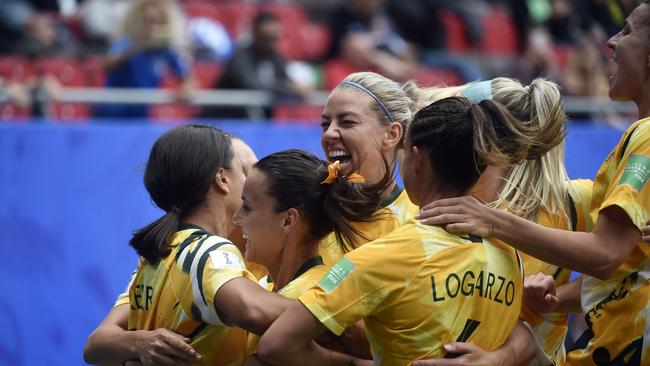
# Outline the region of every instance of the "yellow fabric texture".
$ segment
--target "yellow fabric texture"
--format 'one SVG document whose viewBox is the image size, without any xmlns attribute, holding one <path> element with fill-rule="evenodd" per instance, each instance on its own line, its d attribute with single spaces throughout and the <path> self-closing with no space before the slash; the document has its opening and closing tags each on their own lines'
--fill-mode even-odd
<svg viewBox="0 0 650 366">
<path fill-rule="evenodd" d="M 426 226 L 412 219 L 386 236 L 366 244 L 347 254 L 333 266 L 318 284 L 298 299 L 334 334 L 340 335 L 344 329 L 360 319 L 364 320 L 375 363 L 383 365 L 407 365 L 416 359 L 444 357 L 442 345 L 456 340 L 472 342 L 487 350 L 494 350 L 503 344 L 516 324 L 520 314 L 523 288 L 521 263 L 515 250 L 499 242 L 491 242 L 475 237 L 462 237 L 450 234 L 440 227 Z"/>
<path fill-rule="evenodd" d="M 373 215 L 376 220 L 367 223 L 361 222 L 352 223 L 363 235 L 367 239 L 365 242 L 373 241 L 388 234 L 407 221 L 412 218 L 419 212 L 419 208 L 410 201 L 405 190 L 397 188 L 396 195 Z M 334 233 L 331 233 L 322 240 L 320 244 L 320 254 L 324 262 L 326 267 L 330 267 L 343 257 L 343 252 L 338 244 Z"/>
<path fill-rule="evenodd" d="M 650 365 L 650 323 L 648 316 L 650 309 L 650 262 L 648 258 L 650 253 L 650 244 L 640 241 L 620 266 L 606 281 L 589 276 L 584 276 L 581 300 L 584 314 L 589 330 L 583 336 L 578 349 L 567 354 L 567 365 Z M 650 187 L 647 183 L 650 172 L 650 117 L 636 122 L 627 129 L 620 141 L 598 171 L 594 185 L 591 209 L 592 220 L 596 223 L 600 211 L 611 206 L 618 206 L 625 212 L 635 226 L 640 230 L 650 217 Z M 612 250 L 616 250 L 616 243 L 612 243 Z"/>
<path fill-rule="evenodd" d="M 246 354 L 246 331 L 238 328 L 229 328 L 220 320 L 213 302 L 215 295 L 222 285 L 231 280 L 240 277 L 254 278 L 246 269 L 244 259 L 236 246 L 226 239 L 193 228 L 176 232 L 171 240 L 171 253 L 154 266 L 145 260 L 141 261 L 129 292 L 129 298 L 131 306 L 128 324 L 130 330 L 151 330 L 163 327 L 192 339 L 191 346 L 204 357 L 197 365 L 242 365 Z"/>
<path fill-rule="evenodd" d="M 290 282 L 277 292 L 278 294 L 291 299 L 297 299 L 302 294 L 315 285 L 324 275 L 327 271 L 327 268 L 323 265 L 318 265 L 313 267 L 295 279 Z M 249 333 L 248 338 L 248 354 L 254 354 L 259 343 L 260 336 L 253 333 Z"/>
<path fill-rule="evenodd" d="M 524 305 L 522 309 L 522 316 L 530 325 L 548 358 L 557 365 L 561 365 L 565 362 L 566 352 L 564 345 L 568 328 L 568 313 L 548 313 L 540 314 L 533 311 Z M 540 211 L 536 221 L 541 225 L 552 228 L 585 232 L 591 232 L 593 228 L 590 212 L 590 207 L 593 185 L 591 180 L 578 179 L 567 182 L 568 193 L 571 197 L 575 214 L 575 228 L 563 215 L 556 213 L 551 213 L 546 210 Z M 525 276 L 533 275 L 541 272 L 554 277 L 556 288 L 570 282 L 571 271 L 542 261 L 523 252 L 520 252 L 524 267 Z M 571 215 L 567 218 L 571 221 Z"/>
</svg>

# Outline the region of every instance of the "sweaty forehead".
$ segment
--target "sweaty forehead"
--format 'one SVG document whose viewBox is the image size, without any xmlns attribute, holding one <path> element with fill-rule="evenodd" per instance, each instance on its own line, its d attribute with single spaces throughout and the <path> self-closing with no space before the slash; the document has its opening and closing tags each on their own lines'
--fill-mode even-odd
<svg viewBox="0 0 650 366">
<path fill-rule="evenodd" d="M 376 113 L 372 108 L 373 99 L 362 91 L 349 88 L 341 88 L 339 87 L 332 91 L 327 101 L 324 112 L 328 117 L 335 117 L 344 113 L 351 113 L 360 117 L 369 117 L 376 118 Z"/>
</svg>

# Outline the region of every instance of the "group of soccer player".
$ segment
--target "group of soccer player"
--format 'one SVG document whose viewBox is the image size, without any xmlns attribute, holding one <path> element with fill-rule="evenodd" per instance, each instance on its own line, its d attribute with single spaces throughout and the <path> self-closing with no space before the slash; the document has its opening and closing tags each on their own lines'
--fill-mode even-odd
<svg viewBox="0 0 650 366">
<path fill-rule="evenodd" d="M 456 87 L 422 88 L 412 82 L 402 85 L 371 72 L 351 74 L 331 92 L 322 114 L 322 145 L 327 161 L 301 150 L 284 150 L 259 159 L 241 139 L 209 126 L 188 125 L 172 129 L 156 140 L 149 157 L 143 181 L 153 200 L 166 214 L 133 234 L 130 244 L 141 258 L 128 287 L 85 345 L 84 356 L 88 363 L 140 365 L 529 365 L 650 365 L 650 231 L 646 225 L 650 216 L 650 111 L 650 4 L 643 3 L 630 14 L 623 30 L 608 41 L 616 68 L 610 80 L 611 99 L 635 101 L 641 119 L 629 127 L 593 180 L 570 180 L 564 166 L 564 113 L 558 86 L 541 78 L 526 86 L 505 77 Z M 568 312 L 583 313 L 588 328 L 571 349 L 565 349 Z M 395 181 L 396 165 L 404 183 L 404 190 Z M 571 270 L 582 274 L 571 282 Z"/>
</svg>

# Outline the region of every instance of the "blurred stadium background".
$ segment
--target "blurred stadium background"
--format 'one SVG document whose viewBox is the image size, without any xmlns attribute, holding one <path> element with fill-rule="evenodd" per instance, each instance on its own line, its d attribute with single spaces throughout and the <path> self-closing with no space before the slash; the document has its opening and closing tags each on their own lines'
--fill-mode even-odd
<svg viewBox="0 0 650 366">
<path fill-rule="evenodd" d="M 562 86 L 570 119 L 566 161 L 571 178 L 593 178 L 599 166 L 621 135 L 621 129 L 636 119 L 633 106 L 607 100 L 608 56 L 605 41 L 619 29 L 635 1 L 591 0 L 348 0 L 242 1 L 188 0 L 1 0 L 0 9 L 0 249 L 6 259 L 0 270 L 0 365 L 81 365 L 83 343 L 126 285 L 137 258 L 127 243 L 132 231 L 160 215 L 142 186 L 142 170 L 152 143 L 168 127 L 192 121 L 212 124 L 242 137 L 260 157 L 284 148 L 304 148 L 320 155 L 320 114 L 329 90 L 350 72 L 372 69 L 399 81 L 414 79 L 424 86 L 452 85 L 499 76 L 516 77 L 526 84 L 536 77 L 547 77 Z"/>
</svg>

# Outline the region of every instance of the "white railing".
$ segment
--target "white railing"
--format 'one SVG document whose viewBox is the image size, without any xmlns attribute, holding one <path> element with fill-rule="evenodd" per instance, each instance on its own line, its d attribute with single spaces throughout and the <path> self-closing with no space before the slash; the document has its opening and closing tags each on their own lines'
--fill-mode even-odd
<svg viewBox="0 0 650 366">
<path fill-rule="evenodd" d="M 62 88 L 56 95 L 56 100 L 62 102 L 95 103 L 144 104 L 165 104 L 177 101 L 176 92 L 172 90 L 160 89 L 111 88 Z M 195 90 L 187 100 L 187 102 L 194 105 L 205 106 L 223 106 L 246 107 L 252 111 L 272 106 L 274 102 L 273 93 L 257 90 Z M 608 99 L 601 99 L 577 97 L 566 97 L 565 102 L 565 108 L 568 113 L 606 113 L 611 112 L 623 114 L 633 114 L 637 112 L 633 103 L 626 103 L 614 102 Z M 305 103 L 313 105 L 324 105 L 329 92 L 319 91 L 310 94 Z M 6 97 L 0 92 L 0 102 L 6 101 Z"/>
</svg>

